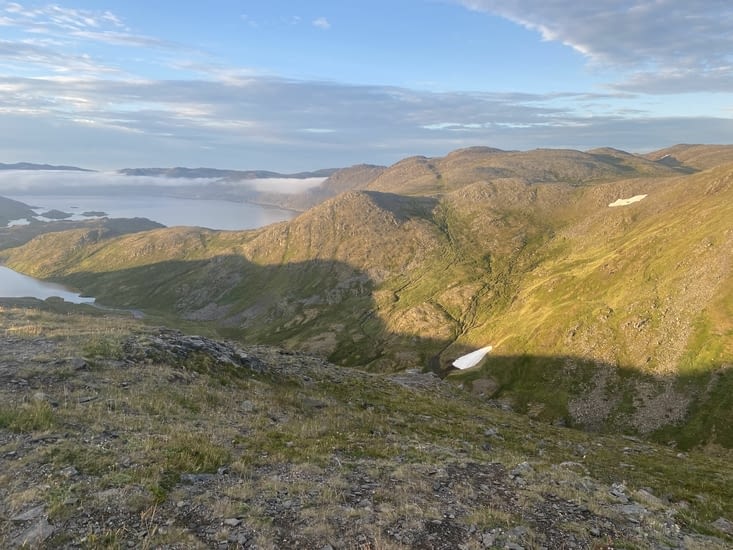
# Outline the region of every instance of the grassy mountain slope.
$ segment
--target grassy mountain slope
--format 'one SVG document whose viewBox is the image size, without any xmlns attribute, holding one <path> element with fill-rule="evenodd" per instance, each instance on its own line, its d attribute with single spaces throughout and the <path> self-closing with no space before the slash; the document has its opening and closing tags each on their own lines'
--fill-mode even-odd
<svg viewBox="0 0 733 550">
<path fill-rule="evenodd" d="M 722 165 L 733 163 L 733 145 L 724 145 L 680 144 L 644 155 L 644 157 L 659 163 L 665 163 L 670 166 L 680 166 L 698 170 L 703 170 Z"/>
<path fill-rule="evenodd" d="M 586 219 L 560 231 L 541 249 L 541 259 L 534 268 L 525 271 L 509 306 L 499 315 L 483 314 L 466 337 L 471 343 L 494 343 L 501 354 L 514 359 L 489 360 L 483 371 L 497 391 L 520 400 L 522 410 L 551 418 L 567 414 L 573 421 L 590 427 L 629 426 L 643 433 L 657 432 L 660 438 L 670 437 L 670 430 L 661 428 L 693 418 L 698 431 L 682 429 L 681 441 L 691 442 L 703 432 L 724 445 L 733 446 L 728 420 L 733 402 L 729 397 L 733 382 L 730 366 L 733 361 L 733 308 L 733 257 L 733 171 L 720 169 L 648 188 L 649 196 L 639 203 L 615 209 L 586 210 Z M 589 191 L 579 207 L 602 191 L 603 187 Z M 572 358 L 593 359 L 589 364 Z"/>
<path fill-rule="evenodd" d="M 685 453 L 632 438 L 593 435 L 543 424 L 500 410 L 434 376 L 413 371 L 387 376 L 340 368 L 314 357 L 262 346 L 248 347 L 141 325 L 130 317 L 70 304 L 16 301 L 0 302 L 0 544 L 4 548 L 292 548 L 354 547 L 369 549 L 436 548 L 576 547 L 724 549 L 733 542 L 733 493 L 730 451 Z"/>
<path fill-rule="evenodd" d="M 249 232 L 214 232 L 176 228 L 89 242 L 82 232 L 45 236 L 3 254 L 12 268 L 68 282 L 108 303 L 145 309 L 151 313 L 216 327 L 219 332 L 246 342 L 272 343 L 321 354 L 340 364 L 385 371 L 418 366 L 446 374 L 453 359 L 480 346 L 495 345 L 495 352 L 479 368 L 449 376 L 475 393 L 543 420 L 564 422 L 593 429 L 622 429 L 688 445 L 711 442 L 733 447 L 733 429 L 729 424 L 733 391 L 733 271 L 733 169 L 722 166 L 691 174 L 689 166 L 669 166 L 614 150 L 511 153 L 471 148 L 440 159 L 412 158 L 395 165 L 376 178 L 369 188 L 394 187 L 402 177 L 401 194 L 372 190 L 343 193 L 288 222 Z M 615 201 L 644 195 L 646 199 L 612 208 Z"/>
<path fill-rule="evenodd" d="M 421 157 L 408 158 L 390 167 L 369 185 L 369 189 L 411 195 L 433 195 L 446 193 L 475 182 L 513 179 L 528 183 L 564 183 L 572 185 L 582 185 L 596 182 L 647 176 L 668 176 L 676 173 L 676 168 L 657 163 L 635 155 L 612 149 L 598 149 L 587 153 L 571 150 L 504 151 L 485 147 L 474 147 L 455 151 L 444 157 L 432 159 Z"/>
</svg>

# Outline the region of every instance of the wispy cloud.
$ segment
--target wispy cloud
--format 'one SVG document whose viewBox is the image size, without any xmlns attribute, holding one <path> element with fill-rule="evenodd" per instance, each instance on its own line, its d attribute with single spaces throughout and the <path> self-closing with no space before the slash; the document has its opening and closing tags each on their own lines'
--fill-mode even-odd
<svg viewBox="0 0 733 550">
<path fill-rule="evenodd" d="M 96 75 L 118 73 L 118 69 L 96 60 L 87 54 L 67 53 L 51 40 L 42 41 L 20 40 L 16 41 L 0 40 L 0 67 L 4 67 L 6 71 L 17 75 L 36 76 L 55 74 Z"/>
<path fill-rule="evenodd" d="M 312 21 L 313 26 L 325 30 L 331 29 L 331 25 L 327 18 L 323 17 L 318 17 L 318 18 Z"/>
<path fill-rule="evenodd" d="M 586 55 L 590 63 L 614 68 L 609 74 L 622 74 L 607 93 L 548 94 L 471 92 L 438 93 L 386 85 L 351 85 L 335 81 L 290 79 L 210 56 L 189 47 L 135 32 L 116 14 L 102 10 L 80 10 L 51 5 L 42 6 L 0 1 L 0 24 L 4 30 L 0 45 L 0 148 L 8 161 L 29 160 L 88 166 L 90 150 L 104 157 L 100 167 L 175 165 L 187 160 L 198 165 L 267 168 L 283 171 L 361 162 L 389 163 L 409 154 L 441 154 L 458 147 L 484 142 L 505 148 L 614 146 L 652 148 L 705 135 L 705 141 L 731 141 L 733 121 L 723 118 L 659 118 L 638 102 L 637 94 L 688 92 L 699 90 L 729 92 L 733 87 L 733 32 L 729 5 L 719 0 L 693 0 L 672 6 L 670 1 L 599 0 L 591 4 L 529 0 L 453 0 L 468 7 L 496 14 L 538 31 L 546 40 L 563 42 Z M 281 19 L 279 23 L 330 29 L 328 18 Z M 140 57 L 144 65 L 131 66 L 122 60 Z M 150 77 L 164 66 L 166 78 Z M 242 15 L 244 24 L 258 23 Z"/>
<path fill-rule="evenodd" d="M 12 24 L 25 27 L 37 32 L 50 32 L 54 30 L 70 31 L 111 27 L 121 29 L 125 26 L 118 17 L 109 11 L 96 11 L 67 8 L 54 4 L 49 4 L 45 6 L 31 8 L 15 2 L 7 2 L 1 7 L 4 12 L 4 20 Z"/>
<path fill-rule="evenodd" d="M 93 173 L 74 171 L 33 171 L 1 170 L 0 175 L 0 194 L 59 194 L 76 189 L 94 189 L 117 188 L 123 189 L 135 186 L 140 187 L 168 187 L 212 183 L 215 179 L 196 179 L 184 180 L 161 177 L 137 176 L 128 176 L 120 174 L 99 172 Z"/>
<path fill-rule="evenodd" d="M 14 27 L 28 34 L 57 38 L 56 45 L 70 45 L 74 39 L 91 42 L 142 48 L 180 48 L 183 47 L 154 37 L 132 33 L 118 16 L 109 11 L 98 11 L 67 8 L 54 4 L 31 8 L 12 2 L 0 7 L 0 25 L 8 27 Z"/>
<path fill-rule="evenodd" d="M 643 111 L 619 113 L 620 105 L 609 101 L 624 96 L 579 94 L 435 93 L 385 86 L 356 86 L 330 82 L 304 81 L 252 74 L 245 80 L 192 80 L 178 81 L 53 78 L 0 78 L 0 115 L 29 116 L 33 109 L 54 125 L 51 132 L 65 131 L 64 145 L 70 148 L 91 139 L 101 148 L 108 140 L 119 153 L 133 156 L 124 164 L 136 166 L 164 162 L 164 154 L 198 146 L 201 158 L 210 158 L 209 165 L 222 165 L 221 158 L 239 158 L 242 151 L 260 159 L 258 167 L 267 167 L 271 158 L 279 171 L 292 151 L 322 155 L 326 151 L 346 162 L 390 162 L 410 153 L 436 154 L 475 143 L 492 143 L 504 147 L 525 148 L 527 142 L 537 146 L 588 147 L 613 144 L 643 143 L 641 137 L 661 147 L 677 137 L 681 141 L 689 140 L 687 129 L 698 122 L 678 118 L 675 124 L 657 121 L 668 129 L 654 136 Z M 708 120 L 710 141 L 723 141 L 733 122 Z M 0 148 L 10 152 L 18 141 L 11 130 L 0 136 Z M 124 134 L 144 139 L 127 143 Z M 77 157 L 61 157 L 57 162 L 65 164 Z M 144 145 L 157 139 L 156 148 Z M 621 139 L 622 129 L 630 134 Z"/>
<path fill-rule="evenodd" d="M 624 71 L 629 75 L 628 79 L 615 84 L 617 88 L 657 93 L 661 91 L 678 91 L 723 90 L 733 88 L 733 5 L 727 0 L 691 0 L 684 2 L 665 0 L 599 0 L 592 2 L 551 2 L 544 0 L 454 0 L 469 8 L 496 14 L 540 33 L 543 39 L 563 43 L 586 56 L 592 63 Z"/>
<path fill-rule="evenodd" d="M 96 42 L 132 47 L 147 48 L 151 47 L 180 49 L 183 46 L 152 37 L 115 31 L 99 31 L 79 30 L 71 33 L 72 36 Z"/>
<path fill-rule="evenodd" d="M 290 178 L 273 178 L 246 180 L 237 183 L 239 185 L 263 192 L 291 194 L 305 191 L 321 184 L 327 178 L 319 177 L 298 179 Z"/>
<path fill-rule="evenodd" d="M 256 28 L 259 26 L 258 22 L 249 15 L 247 14 L 240 14 L 240 19 L 248 26 L 252 28 Z"/>
</svg>

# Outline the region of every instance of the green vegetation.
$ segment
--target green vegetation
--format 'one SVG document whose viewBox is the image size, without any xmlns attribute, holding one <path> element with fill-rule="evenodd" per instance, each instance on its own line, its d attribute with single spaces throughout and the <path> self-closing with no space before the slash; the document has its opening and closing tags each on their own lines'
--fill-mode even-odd
<svg viewBox="0 0 733 550">
<path fill-rule="evenodd" d="M 609 487 L 620 482 L 656 516 L 644 522 L 646 537 L 664 537 L 661 518 L 672 518 L 688 531 L 725 536 L 710 526 L 717 518 L 733 516 L 730 451 L 712 448 L 680 455 L 678 449 L 609 435 L 595 436 L 509 413 L 431 375 L 412 372 L 387 375 L 340 368 L 313 357 L 261 346 L 240 349 L 239 355 L 258 359 L 253 368 L 232 364 L 222 349 L 202 339 L 145 327 L 120 314 L 88 315 L 85 308 L 60 313 L 15 306 L 2 309 L 0 332 L 32 322 L 42 327 L 38 335 L 12 339 L 0 352 L 0 364 L 5 370 L 20 349 L 29 358 L 13 375 L 27 381 L 27 387 L 2 386 L 0 392 L 3 407 L 0 484 L 5 488 L 5 515 L 43 504 L 58 532 L 48 544 L 57 545 L 79 538 L 63 526 L 78 530 L 80 501 L 86 514 L 104 525 L 86 535 L 89 548 L 127 543 L 145 532 L 145 545 L 188 545 L 203 516 L 218 526 L 225 517 L 254 526 L 264 542 L 277 540 L 280 514 L 299 514 L 290 527 L 309 525 L 304 533 L 316 540 L 359 535 L 336 530 L 325 518 L 343 517 L 347 526 L 368 512 L 358 507 L 353 491 L 370 500 L 369 536 L 382 537 L 395 522 L 407 517 L 417 525 L 444 519 L 450 510 L 460 528 L 504 529 L 530 525 L 533 510 L 551 495 L 586 508 L 620 526 Z M 519 370 L 523 374 L 510 382 L 516 392 L 536 392 L 520 379 L 536 377 L 543 362 L 527 356 L 505 371 Z M 526 485 L 513 483 L 508 473 L 529 461 Z M 559 529 L 589 540 L 588 525 L 558 525 Z M 642 539 L 628 533 L 612 537 L 616 547 L 625 539 L 638 546 Z M 94 350 L 93 365 L 83 366 L 75 358 Z M 516 493 L 516 501 L 497 500 L 502 491 Z M 41 434 L 35 438 L 7 436 L 15 432 Z M 451 504 L 447 509 L 437 498 L 443 490 Z M 44 387 L 44 395 L 33 400 L 34 387 Z M 8 528 L 0 526 L 0 543 Z M 476 475 L 495 475 L 493 482 Z"/>
<path fill-rule="evenodd" d="M 0 408 L 0 428 L 7 429 L 19 433 L 25 433 L 49 430 L 54 424 L 54 414 L 52 408 L 46 401 L 34 400 L 29 403 L 24 403 L 16 406 L 3 404 Z"/>
<path fill-rule="evenodd" d="M 446 376 L 455 357 L 490 344 L 496 353 L 474 371 L 449 375 L 447 380 L 479 389 L 477 393 L 543 421 L 637 434 L 690 447 L 710 443 L 731 445 L 733 426 L 724 420 L 730 409 L 728 367 L 733 361 L 733 277 L 731 270 L 733 187 L 729 147 L 679 146 L 668 151 L 679 163 L 661 155 L 636 156 L 618 150 L 504 152 L 483 147 L 458 151 L 439 159 L 409 158 L 385 170 L 367 167 L 343 178 L 346 191 L 290 221 L 253 231 L 223 232 L 178 228 L 126 233 L 84 227 L 64 232 L 49 232 L 0 254 L 10 267 L 79 288 L 111 306 L 144 309 L 148 323 L 172 325 L 205 334 L 216 334 L 250 344 L 270 344 L 317 354 L 339 364 L 375 372 L 393 372 L 416 367 Z M 610 209 L 612 201 L 646 194 L 642 202 Z M 88 355 L 94 355 L 97 343 L 90 341 Z"/>
</svg>

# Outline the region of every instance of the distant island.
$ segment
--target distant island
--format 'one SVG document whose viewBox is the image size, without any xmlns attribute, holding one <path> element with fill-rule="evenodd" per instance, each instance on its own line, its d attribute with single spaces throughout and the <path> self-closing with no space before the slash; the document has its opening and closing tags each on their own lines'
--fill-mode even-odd
<svg viewBox="0 0 733 550">
<path fill-rule="evenodd" d="M 57 209 L 52 209 L 48 211 L 41 214 L 41 216 L 49 219 L 60 220 L 69 218 L 73 216 L 73 214 L 67 213 Z"/>
<path fill-rule="evenodd" d="M 8 164 L 4 163 L 0 163 L 0 170 L 24 170 L 47 171 L 70 171 L 91 172 L 95 171 L 73 166 L 60 165 L 40 164 L 21 162 L 18 163 L 14 163 Z"/>
</svg>

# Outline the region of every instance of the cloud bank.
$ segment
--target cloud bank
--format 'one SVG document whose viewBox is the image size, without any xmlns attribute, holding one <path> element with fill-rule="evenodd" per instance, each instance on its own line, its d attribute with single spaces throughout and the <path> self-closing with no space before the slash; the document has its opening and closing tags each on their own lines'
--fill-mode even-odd
<svg viewBox="0 0 733 550">
<path fill-rule="evenodd" d="M 65 171 L 4 170 L 0 172 L 0 196 L 27 195 L 53 195 L 120 192 L 140 193 L 146 191 L 155 194 L 163 194 L 167 191 L 196 187 L 201 188 L 220 183 L 230 188 L 245 190 L 249 189 L 260 192 L 293 193 L 301 192 L 321 184 L 326 178 L 268 178 L 233 181 L 227 180 L 224 184 L 220 178 L 174 178 L 155 176 L 130 176 L 116 173 Z"/>
<path fill-rule="evenodd" d="M 728 96 L 733 88 L 733 4 L 720 0 L 671 1 L 601 0 L 592 3 L 534 0 L 452 0 L 455 4 L 502 17 L 539 33 L 544 40 L 561 42 L 583 54 L 594 71 L 603 68 L 609 76 L 605 89 L 572 93 L 437 92 L 406 86 L 354 84 L 330 80 L 295 79 L 225 62 L 193 47 L 134 32 L 121 17 L 108 10 L 73 9 L 53 4 L 32 7 L 0 1 L 0 69 L 0 146 L 5 162 L 29 161 L 109 169 L 125 167 L 187 165 L 296 171 L 362 163 L 389 164 L 412 154 L 440 155 L 458 147 L 487 144 L 507 149 L 542 147 L 589 148 L 608 145 L 633 150 L 650 150 L 683 141 L 728 142 L 733 134 L 733 101 L 705 116 L 677 116 L 654 108 L 658 97 L 704 91 Z M 326 16 L 302 20 L 330 33 L 317 33 L 325 39 L 337 34 Z M 133 75 L 124 61 L 131 57 L 144 60 Z M 168 78 L 152 77 L 162 71 Z"/>
<path fill-rule="evenodd" d="M 733 4 L 727 0 L 690 0 L 683 2 L 672 0 L 598 0 L 592 2 L 564 2 L 541 0 L 455 0 L 468 8 L 496 14 L 541 34 L 544 40 L 561 42 L 586 56 L 592 63 L 630 72 L 630 76 L 614 86 L 619 89 L 653 93 L 672 93 L 715 90 L 728 93 L 733 87 Z"/>
</svg>

